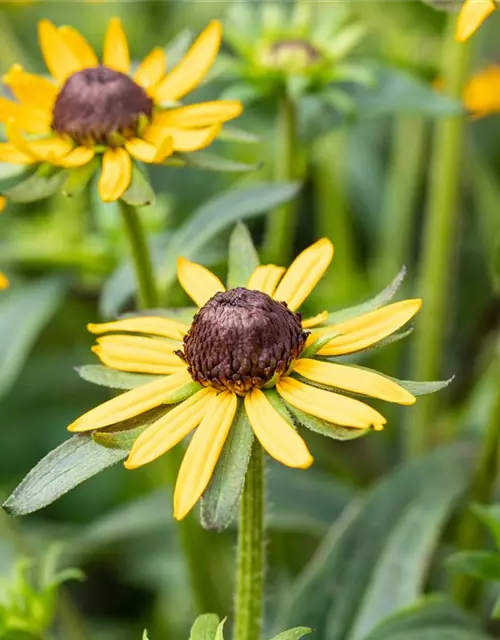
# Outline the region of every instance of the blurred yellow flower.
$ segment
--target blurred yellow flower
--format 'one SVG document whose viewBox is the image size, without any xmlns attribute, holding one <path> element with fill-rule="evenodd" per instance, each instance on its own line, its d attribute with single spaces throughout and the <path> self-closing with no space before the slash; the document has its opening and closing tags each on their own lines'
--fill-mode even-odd
<svg viewBox="0 0 500 640">
<path fill-rule="evenodd" d="M 174 152 L 192 152 L 208 146 L 219 133 L 222 123 L 238 116 L 242 109 L 240 101 L 213 101 L 181 107 L 179 102 L 202 81 L 215 60 L 221 41 L 221 24 L 214 20 L 198 38 L 182 60 L 168 74 L 165 50 L 156 47 L 142 62 L 131 77 L 128 44 L 119 18 L 111 18 L 105 36 L 102 65 L 84 37 L 71 26 L 57 27 L 46 18 L 39 23 L 39 41 L 47 67 L 54 81 L 25 72 L 19 65 L 14 65 L 4 78 L 17 101 L 0 98 L 0 121 L 5 122 L 8 142 L 0 143 L 0 161 L 26 165 L 47 162 L 60 167 L 74 168 L 86 165 L 102 153 L 102 165 L 98 191 L 105 202 L 119 199 L 130 184 L 133 158 L 146 163 L 161 163 Z"/>
<path fill-rule="evenodd" d="M 355 353 L 375 345 L 407 323 L 420 310 L 420 299 L 401 301 L 330 326 L 322 326 L 328 318 L 326 311 L 304 321 L 297 311 L 328 268 L 333 255 L 332 243 L 326 237 L 303 251 L 287 270 L 274 264 L 256 267 L 246 286 L 227 290 L 219 279 L 204 267 L 182 258 L 178 262 L 178 276 L 180 283 L 199 309 L 190 325 L 160 316 L 138 316 L 101 324 L 90 324 L 89 331 L 100 336 L 93 350 L 106 366 L 119 371 L 153 374 L 159 377 L 106 402 L 83 415 L 67 428 L 74 432 L 86 432 L 104 428 L 141 415 L 163 405 L 173 405 L 164 415 L 148 426 L 135 441 L 125 464 L 131 470 L 159 458 L 196 429 L 180 468 L 174 495 L 174 517 L 180 520 L 190 511 L 207 487 L 235 417 L 244 410 L 256 437 L 270 456 L 289 467 L 306 468 L 314 462 L 305 442 L 295 429 L 292 417 L 309 416 L 304 425 L 313 428 L 310 421 L 322 422 L 329 434 L 342 429 L 342 438 L 349 438 L 349 431 L 381 430 L 386 422 L 383 415 L 351 394 L 407 405 L 415 403 L 415 396 L 395 381 L 368 369 L 335 361 L 338 356 Z"/>
<path fill-rule="evenodd" d="M 500 113 L 500 65 L 490 65 L 471 77 L 466 84 L 463 95 L 463 101 L 468 111 L 478 118 L 492 114 L 496 114 Z"/>
<path fill-rule="evenodd" d="M 7 277 L 1 272 L 0 273 L 0 290 L 2 290 L 8 287 L 9 285 L 9 281 Z"/>
<path fill-rule="evenodd" d="M 474 34 L 484 21 L 497 7 L 495 0 L 465 0 L 461 8 L 457 24 L 456 35 L 456 39 L 461 42 L 465 41 Z"/>
</svg>

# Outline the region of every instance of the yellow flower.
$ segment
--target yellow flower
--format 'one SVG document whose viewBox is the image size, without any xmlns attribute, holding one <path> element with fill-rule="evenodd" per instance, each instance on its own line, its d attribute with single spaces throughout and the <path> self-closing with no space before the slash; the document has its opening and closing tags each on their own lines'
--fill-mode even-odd
<svg viewBox="0 0 500 640">
<path fill-rule="evenodd" d="M 8 287 L 9 285 L 9 281 L 7 277 L 1 272 L 0 273 L 0 290 L 2 290 Z"/>
<path fill-rule="evenodd" d="M 486 67 L 469 79 L 465 87 L 463 95 L 463 101 L 467 110 L 477 118 L 493 114 L 500 113 L 500 65 L 491 65 Z"/>
<path fill-rule="evenodd" d="M 75 433 L 105 428 L 140 415 L 162 405 L 174 406 L 147 428 L 135 441 L 125 464 L 128 469 L 137 468 L 158 458 L 196 429 L 179 471 L 174 498 L 174 516 L 180 520 L 189 512 L 207 487 L 236 414 L 240 409 L 245 411 L 255 435 L 270 456 L 289 467 L 308 468 L 313 460 L 304 441 L 294 428 L 291 416 L 295 410 L 327 422 L 327 427 L 354 430 L 382 429 L 387 420 L 380 413 L 360 400 L 335 392 L 339 390 L 406 405 L 414 404 L 415 397 L 395 381 L 370 370 L 335 362 L 337 356 L 354 353 L 374 345 L 399 329 L 415 315 L 421 306 L 419 299 L 398 302 L 331 326 L 322 326 L 328 315 L 326 311 L 304 321 L 297 311 L 328 268 L 333 255 L 333 247 L 329 240 L 321 239 L 301 253 L 288 269 L 273 265 L 257 266 L 245 288 L 226 289 L 220 280 L 203 266 L 181 258 L 178 262 L 178 279 L 199 309 L 190 326 L 177 320 L 156 316 L 138 316 L 101 324 L 90 324 L 88 329 L 99 337 L 93 350 L 107 367 L 126 372 L 156 374 L 158 378 L 110 400 L 86 413 L 67 428 Z"/>
<path fill-rule="evenodd" d="M 457 23 L 456 34 L 456 39 L 461 42 L 465 41 L 474 34 L 484 21 L 497 7 L 495 0 L 465 0 L 461 8 Z"/>
<path fill-rule="evenodd" d="M 47 162 L 61 167 L 76 168 L 90 163 L 96 154 L 102 155 L 102 166 L 98 191 L 105 202 L 119 199 L 130 184 L 133 158 L 146 163 L 161 163 L 174 152 L 192 152 L 208 146 L 219 133 L 222 123 L 238 116 L 243 108 L 238 101 L 215 101 L 183 106 L 179 102 L 202 81 L 215 60 L 221 42 L 221 24 L 214 20 L 198 38 L 182 60 L 168 73 L 164 49 L 156 48 L 146 57 L 131 77 L 128 44 L 119 19 L 113 17 L 107 26 L 102 64 L 83 36 L 71 26 L 57 27 L 45 18 L 39 24 L 39 40 L 43 56 L 53 80 L 25 72 L 19 65 L 13 66 L 4 78 L 17 101 L 0 98 L 0 122 L 5 122 L 8 142 L 0 144 L 0 161 L 26 165 Z"/>
</svg>

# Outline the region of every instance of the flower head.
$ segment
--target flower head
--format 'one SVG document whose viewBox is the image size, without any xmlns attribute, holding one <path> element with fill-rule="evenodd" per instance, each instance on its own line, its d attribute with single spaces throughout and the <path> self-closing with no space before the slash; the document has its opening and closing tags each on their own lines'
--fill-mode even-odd
<svg viewBox="0 0 500 640">
<path fill-rule="evenodd" d="M 0 290 L 2 290 L 9 287 L 9 281 L 7 277 L 1 272 L 0 273 Z"/>
<path fill-rule="evenodd" d="M 208 146 L 218 134 L 223 123 L 236 117 L 242 112 L 239 101 L 215 101 L 183 106 L 179 102 L 201 82 L 215 60 L 221 41 L 221 25 L 216 21 L 212 22 L 199 37 L 182 60 L 168 74 L 166 55 L 163 49 L 157 47 L 143 61 L 132 76 L 128 44 L 119 19 L 111 18 L 106 32 L 102 64 L 83 36 L 70 26 L 57 27 L 48 20 L 39 22 L 39 39 L 43 55 L 52 79 L 31 74 L 15 64 L 3 79 L 16 100 L 0 98 L 0 121 L 5 122 L 8 142 L 0 143 L 0 161 L 25 165 L 33 165 L 44 162 L 71 170 L 89 164 L 98 155 L 102 160 L 99 192 L 104 202 L 119 199 L 130 184 L 132 172 L 132 159 L 148 163 L 161 163 L 175 152 L 192 152 Z"/>
<path fill-rule="evenodd" d="M 456 39 L 461 42 L 464 42 L 474 34 L 484 21 L 497 7 L 497 2 L 494 0 L 465 0 L 461 8 L 456 29 Z"/>
<path fill-rule="evenodd" d="M 94 351 L 107 367 L 126 372 L 154 374 L 158 377 L 95 408 L 76 420 L 68 429 L 77 433 L 103 429 L 163 406 L 167 410 L 143 431 L 135 441 L 125 464 L 130 470 L 159 458 L 195 429 L 179 473 L 174 498 L 174 516 L 179 519 L 187 514 L 206 489 L 230 430 L 239 411 L 245 411 L 255 435 L 269 455 L 289 467 L 306 468 L 314 461 L 304 441 L 295 428 L 305 415 L 324 425 L 326 430 L 344 430 L 344 439 L 371 429 L 381 430 L 386 422 L 383 415 L 353 395 L 359 395 L 407 405 L 415 402 L 415 396 L 395 381 L 370 370 L 345 364 L 342 357 L 371 347 L 399 329 L 417 313 L 422 302 L 418 299 L 398 302 L 337 323 L 329 323 L 327 312 L 302 320 L 299 308 L 323 275 L 333 257 L 333 245 L 324 238 L 301 253 L 287 270 L 275 265 L 257 266 L 245 286 L 227 290 L 219 279 L 204 267 L 180 257 L 178 263 L 178 275 L 181 285 L 199 308 L 190 325 L 173 319 L 151 315 L 131 317 L 109 323 L 89 325 L 89 330 L 99 336 Z"/>
</svg>

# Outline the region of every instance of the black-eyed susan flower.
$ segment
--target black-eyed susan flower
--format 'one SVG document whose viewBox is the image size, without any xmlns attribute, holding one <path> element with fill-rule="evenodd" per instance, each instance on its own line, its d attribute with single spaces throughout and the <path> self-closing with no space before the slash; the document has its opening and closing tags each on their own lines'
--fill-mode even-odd
<svg viewBox="0 0 500 640">
<path fill-rule="evenodd" d="M 273 265 L 257 266 L 244 287 L 226 289 L 220 280 L 203 266 L 181 258 L 178 262 L 178 277 L 181 285 L 199 309 L 190 325 L 173 319 L 151 315 L 131 317 L 107 323 L 89 325 L 89 330 L 99 336 L 94 351 L 106 366 L 119 371 L 159 376 L 91 410 L 69 426 L 69 430 L 78 433 L 102 429 L 147 413 L 160 406 L 171 406 L 170 410 L 149 425 L 134 442 L 125 465 L 131 470 L 157 459 L 194 431 L 179 472 L 174 495 L 174 516 L 180 520 L 190 511 L 207 487 L 237 413 L 244 409 L 256 437 L 270 456 L 287 466 L 305 469 L 314 461 L 306 444 L 295 428 L 302 414 L 325 422 L 328 430 L 342 429 L 360 433 L 370 429 L 381 430 L 386 422 L 383 415 L 355 395 L 408 405 L 415 403 L 415 396 L 395 381 L 368 369 L 345 364 L 340 357 L 369 348 L 395 332 L 412 318 L 422 305 L 419 299 L 401 301 L 331 325 L 326 311 L 303 321 L 299 309 L 328 267 L 334 253 L 330 240 L 322 239 L 303 251 L 287 269 Z"/>
<path fill-rule="evenodd" d="M 461 8 L 456 29 L 456 39 L 462 43 L 472 36 L 486 19 L 498 6 L 497 0 L 465 0 Z"/>
<path fill-rule="evenodd" d="M 182 106 L 179 102 L 201 82 L 215 60 L 221 42 L 221 27 L 219 22 L 213 21 L 198 38 L 182 60 L 168 73 L 166 55 L 163 49 L 155 48 L 132 73 L 128 45 L 119 18 L 111 18 L 105 36 L 102 63 L 82 35 L 70 26 L 57 27 L 45 18 L 39 24 L 39 37 L 42 53 L 52 78 L 30 74 L 17 64 L 3 78 L 16 100 L 0 98 L 0 121 L 5 123 L 8 142 L 0 143 L 0 161 L 24 165 L 46 163 L 70 169 L 89 165 L 98 155 L 101 165 L 99 192 L 104 202 L 119 199 L 130 184 L 132 172 L 132 159 L 148 163 L 161 163 L 174 152 L 191 152 L 207 147 L 219 133 L 222 123 L 238 116 L 242 110 L 239 101 L 214 101 Z"/>
</svg>

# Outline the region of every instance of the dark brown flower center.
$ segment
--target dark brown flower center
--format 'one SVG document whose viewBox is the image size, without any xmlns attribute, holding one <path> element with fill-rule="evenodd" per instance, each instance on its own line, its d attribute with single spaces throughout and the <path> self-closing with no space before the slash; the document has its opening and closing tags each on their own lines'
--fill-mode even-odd
<svg viewBox="0 0 500 640">
<path fill-rule="evenodd" d="M 217 294 L 210 299 L 195 317 L 190 329 L 184 339 L 184 351 L 178 354 L 187 362 L 189 371 L 194 380 L 206 386 L 212 386 L 218 389 L 229 389 L 241 395 L 253 388 L 260 388 L 273 379 L 283 376 L 303 350 L 307 334 L 302 329 L 300 315 L 289 310 L 285 303 L 275 301 L 266 294 L 241 287 Z"/>
<path fill-rule="evenodd" d="M 102 143 L 117 147 L 123 142 L 123 138 L 135 136 L 142 124 L 151 118 L 153 111 L 153 100 L 147 96 L 146 92 L 127 75 L 104 66 L 99 66 L 78 71 L 68 78 L 58 94 L 53 111 L 52 127 L 56 132 L 68 135 L 80 144 Z"/>
</svg>

